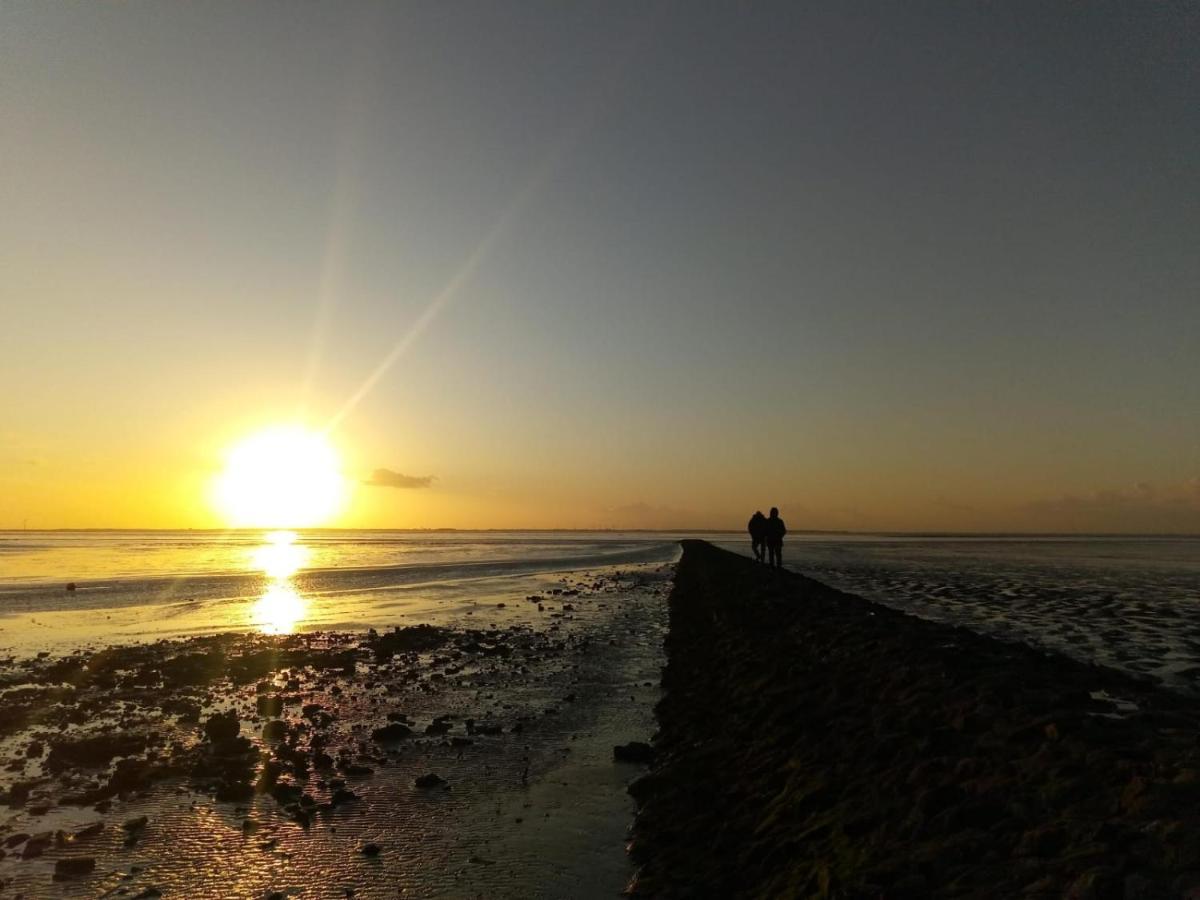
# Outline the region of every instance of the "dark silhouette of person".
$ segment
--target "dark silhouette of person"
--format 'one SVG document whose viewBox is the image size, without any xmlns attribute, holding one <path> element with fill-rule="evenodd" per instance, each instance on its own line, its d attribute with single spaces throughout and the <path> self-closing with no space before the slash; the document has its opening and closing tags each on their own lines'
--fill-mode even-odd
<svg viewBox="0 0 1200 900">
<path fill-rule="evenodd" d="M 760 510 L 755 512 L 748 522 L 748 530 L 751 540 L 753 552 L 756 560 L 760 563 L 764 562 L 766 546 L 766 525 L 767 519 Z"/>
<path fill-rule="evenodd" d="M 784 522 L 779 516 L 779 512 L 777 508 L 772 507 L 769 516 L 764 522 L 765 532 L 765 541 L 769 558 L 769 565 L 774 568 L 782 568 L 782 551 L 783 539 L 787 530 Z"/>
</svg>

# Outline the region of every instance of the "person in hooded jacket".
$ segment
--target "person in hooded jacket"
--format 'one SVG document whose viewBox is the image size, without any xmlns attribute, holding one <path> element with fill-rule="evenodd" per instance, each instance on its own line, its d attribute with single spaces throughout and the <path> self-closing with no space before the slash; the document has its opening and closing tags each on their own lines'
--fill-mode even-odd
<svg viewBox="0 0 1200 900">
<path fill-rule="evenodd" d="M 748 532 L 750 536 L 755 559 L 759 562 L 764 562 L 766 547 L 766 534 L 765 527 L 767 520 L 760 510 L 755 512 L 748 522 Z"/>
<path fill-rule="evenodd" d="M 764 537 L 769 559 L 769 565 L 774 568 L 782 568 L 782 551 L 783 539 L 787 531 L 785 524 L 779 516 L 779 512 L 777 508 L 772 507 L 769 516 L 764 522 L 765 533 Z"/>
</svg>

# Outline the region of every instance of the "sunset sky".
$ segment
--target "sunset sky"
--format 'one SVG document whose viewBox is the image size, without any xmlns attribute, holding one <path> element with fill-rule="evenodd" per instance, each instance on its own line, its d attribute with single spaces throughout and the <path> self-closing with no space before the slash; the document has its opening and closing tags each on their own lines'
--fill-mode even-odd
<svg viewBox="0 0 1200 900">
<path fill-rule="evenodd" d="M 0 528 L 225 526 L 209 488 L 231 446 L 263 426 L 297 422 L 328 431 L 353 490 L 333 525 L 360 527 L 738 527 L 754 509 L 778 505 L 791 529 L 1200 531 L 1200 8 L 1193 4 L 961 3 L 74 3 L 7 1 L 0 15 Z"/>
</svg>

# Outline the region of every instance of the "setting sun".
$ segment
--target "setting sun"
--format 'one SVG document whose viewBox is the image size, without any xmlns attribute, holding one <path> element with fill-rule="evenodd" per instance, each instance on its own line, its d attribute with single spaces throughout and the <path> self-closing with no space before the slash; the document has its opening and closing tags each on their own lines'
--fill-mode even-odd
<svg viewBox="0 0 1200 900">
<path fill-rule="evenodd" d="M 224 468 L 215 480 L 213 494 L 214 504 L 230 525 L 236 527 L 309 527 L 327 524 L 343 506 L 347 491 L 338 453 L 323 434 L 300 426 L 276 426 L 249 436 L 231 448 L 226 458 Z"/>
</svg>

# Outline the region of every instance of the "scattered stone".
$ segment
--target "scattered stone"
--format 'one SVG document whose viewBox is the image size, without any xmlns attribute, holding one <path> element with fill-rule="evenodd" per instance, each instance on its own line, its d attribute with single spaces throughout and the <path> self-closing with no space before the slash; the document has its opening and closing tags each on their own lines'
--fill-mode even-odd
<svg viewBox="0 0 1200 900">
<path fill-rule="evenodd" d="M 378 742 L 388 742 L 401 740 L 412 736 L 413 732 L 412 729 L 400 722 L 394 722 L 384 726 L 377 728 L 372 731 L 372 739 Z"/>
<path fill-rule="evenodd" d="M 93 871 L 95 867 L 95 859 L 90 857 L 73 857 L 56 859 L 53 880 L 62 880 L 81 877 Z"/>
<path fill-rule="evenodd" d="M 282 696 L 277 695 L 264 695 L 258 697 L 256 701 L 256 712 L 260 715 L 264 716 L 277 717 L 282 715 L 284 705 Z"/>
<path fill-rule="evenodd" d="M 238 718 L 233 711 L 211 715 L 204 725 L 204 733 L 208 740 L 214 744 L 225 744 L 237 738 L 240 732 L 240 724 Z"/>
<path fill-rule="evenodd" d="M 623 745 L 616 745 L 613 749 L 613 755 L 614 761 L 638 764 L 652 764 L 654 760 L 654 751 L 652 746 L 644 742 L 633 741 Z"/>
</svg>

